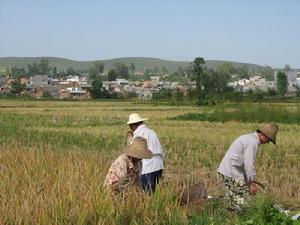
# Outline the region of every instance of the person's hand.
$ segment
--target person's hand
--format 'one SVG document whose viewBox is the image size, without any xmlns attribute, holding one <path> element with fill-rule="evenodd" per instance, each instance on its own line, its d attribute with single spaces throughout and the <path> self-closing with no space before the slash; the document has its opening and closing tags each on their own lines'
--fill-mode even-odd
<svg viewBox="0 0 300 225">
<path fill-rule="evenodd" d="M 132 131 L 128 131 L 127 134 L 127 139 L 132 138 L 133 138 L 133 132 Z"/>
<path fill-rule="evenodd" d="M 249 191 L 250 195 L 255 195 L 257 191 L 257 187 L 255 183 L 251 183 L 249 187 Z"/>
</svg>

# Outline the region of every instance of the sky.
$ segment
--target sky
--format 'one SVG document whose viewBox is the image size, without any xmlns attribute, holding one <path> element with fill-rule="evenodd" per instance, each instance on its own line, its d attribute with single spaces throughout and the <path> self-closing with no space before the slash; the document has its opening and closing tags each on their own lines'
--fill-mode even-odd
<svg viewBox="0 0 300 225">
<path fill-rule="evenodd" d="M 33 57 L 50 56 L 67 58 L 80 61 L 108 59 L 124 57 L 150 57 L 180 61 L 191 61 L 196 57 L 202 57 L 207 60 L 224 60 L 265 65 L 269 65 L 275 68 L 281 68 L 288 64 L 293 68 L 300 68 L 300 0 L 176 0 L 79 0 L 0 0 L 0 57 Z"/>
</svg>

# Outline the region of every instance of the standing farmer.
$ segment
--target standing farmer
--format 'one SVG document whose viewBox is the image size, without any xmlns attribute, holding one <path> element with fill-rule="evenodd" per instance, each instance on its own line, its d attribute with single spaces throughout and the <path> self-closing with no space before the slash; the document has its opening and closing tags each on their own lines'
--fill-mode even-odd
<svg viewBox="0 0 300 225">
<path fill-rule="evenodd" d="M 278 129 L 278 125 L 272 123 L 268 123 L 263 126 L 255 132 L 243 135 L 239 137 L 232 143 L 219 166 L 218 171 L 223 182 L 225 187 L 226 196 L 229 202 L 229 209 L 235 211 L 240 211 L 248 194 L 255 195 L 257 191 L 257 187 L 255 183 L 251 183 L 251 181 L 255 181 L 256 172 L 255 169 L 255 161 L 257 152 L 260 144 L 266 144 L 270 141 L 274 144 L 276 144 L 276 136 Z M 246 184 L 250 184 L 249 188 Z"/>
<path fill-rule="evenodd" d="M 141 184 L 143 191 L 150 193 L 155 192 L 156 186 L 158 184 L 163 172 L 164 166 L 164 156 L 163 149 L 161 145 L 160 141 L 156 133 L 152 129 L 148 128 L 143 122 L 149 118 L 142 118 L 138 113 L 131 113 L 129 117 L 127 124 L 130 128 L 130 131 L 126 134 L 128 135 L 127 139 L 128 143 L 129 143 L 136 138 L 139 137 L 145 138 L 147 141 L 148 149 L 153 153 L 153 157 L 150 159 L 143 159 L 142 162 Z"/>
</svg>

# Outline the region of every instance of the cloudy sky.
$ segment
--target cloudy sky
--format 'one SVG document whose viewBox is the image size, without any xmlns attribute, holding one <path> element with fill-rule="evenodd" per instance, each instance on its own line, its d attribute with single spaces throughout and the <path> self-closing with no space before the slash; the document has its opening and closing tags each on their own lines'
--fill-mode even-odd
<svg viewBox="0 0 300 225">
<path fill-rule="evenodd" d="M 199 56 L 212 60 L 227 60 L 282 67 L 286 64 L 290 64 L 294 68 L 300 68 L 300 0 L 239 0 L 132 0 L 112 0 L 108 1 L 100 0 L 0 0 L 0 57 L 15 56 L 47 56 L 62 57 L 77 60 L 96 60 L 134 56 L 151 57 L 174 60 L 190 61 Z"/>
</svg>

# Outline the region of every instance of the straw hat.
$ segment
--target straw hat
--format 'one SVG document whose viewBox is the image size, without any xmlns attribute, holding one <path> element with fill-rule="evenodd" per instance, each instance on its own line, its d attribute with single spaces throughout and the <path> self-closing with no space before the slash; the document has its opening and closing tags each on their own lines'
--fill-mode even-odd
<svg viewBox="0 0 300 225">
<path fill-rule="evenodd" d="M 124 150 L 125 154 L 132 157 L 140 159 L 148 159 L 152 158 L 153 154 L 150 150 L 148 150 L 146 139 L 139 137 L 136 138 L 132 140 L 134 141 L 131 144 L 126 146 Z"/>
<path fill-rule="evenodd" d="M 277 132 L 279 128 L 277 124 L 273 123 L 268 123 L 264 125 L 259 129 L 257 130 L 259 131 L 269 138 L 270 141 L 274 144 L 276 144 L 276 138 Z"/>
<path fill-rule="evenodd" d="M 128 120 L 127 125 L 136 123 L 141 122 L 149 119 L 147 118 L 142 118 L 139 114 L 135 113 L 133 113 L 129 115 L 129 119 Z"/>
</svg>

